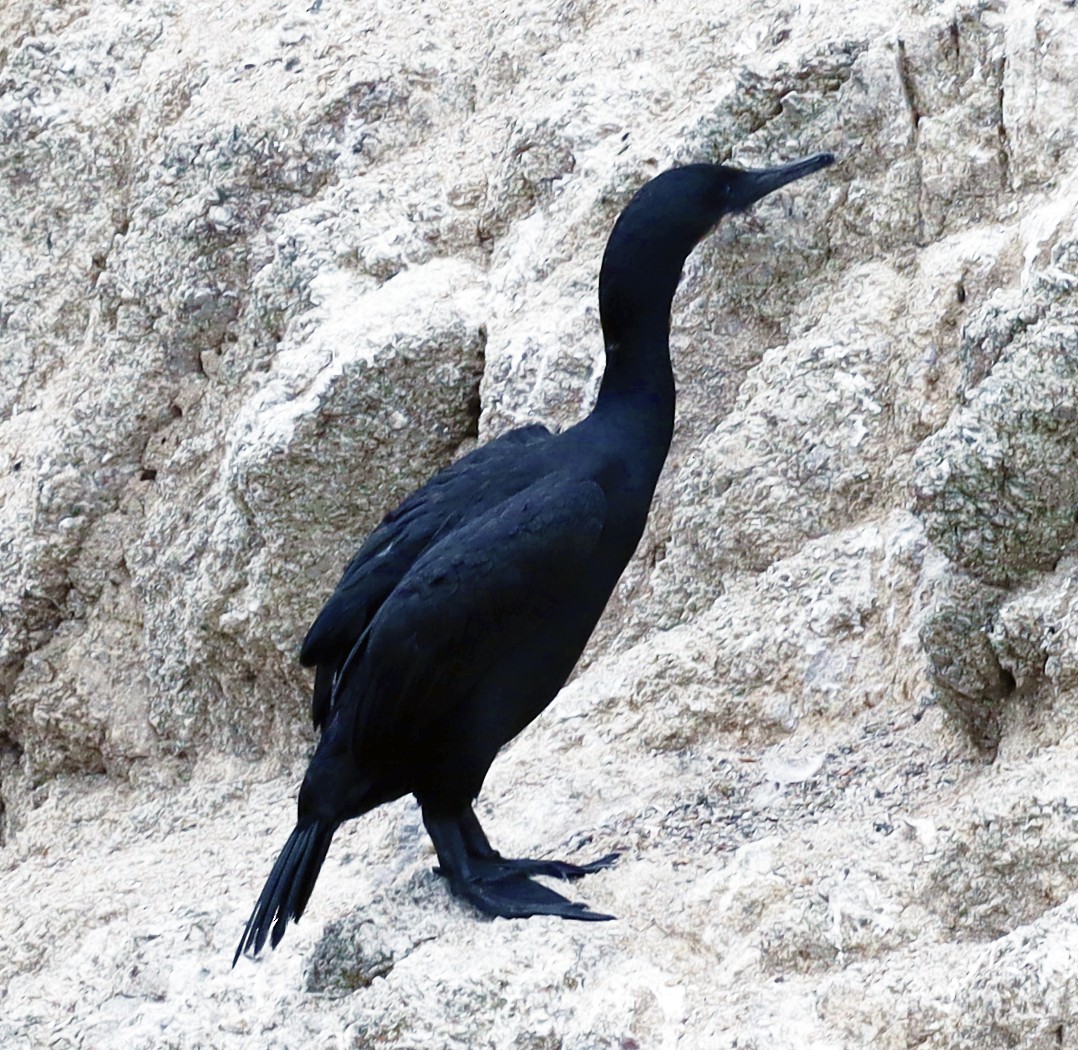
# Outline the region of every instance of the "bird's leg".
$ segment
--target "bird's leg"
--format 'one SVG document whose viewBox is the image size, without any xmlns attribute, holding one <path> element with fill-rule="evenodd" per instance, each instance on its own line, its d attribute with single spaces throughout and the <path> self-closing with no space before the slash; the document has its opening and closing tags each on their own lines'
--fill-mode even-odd
<svg viewBox="0 0 1078 1050">
<path fill-rule="evenodd" d="M 470 858 L 474 860 L 503 860 L 501 854 L 492 847 L 471 806 L 465 806 L 457 819 L 457 824 L 466 850 Z"/>
<path fill-rule="evenodd" d="M 481 878 L 494 880 L 510 875 L 538 875 L 573 880 L 604 869 L 612 865 L 620 855 L 616 851 L 587 864 L 579 865 L 564 861 L 526 858 L 505 858 L 492 847 L 472 808 L 468 805 L 458 817 L 458 827 L 474 873 Z"/>
<path fill-rule="evenodd" d="M 424 811 L 424 822 L 435 848 L 439 862 L 439 874 L 446 878 L 452 892 L 487 915 L 514 918 L 548 915 L 584 921 L 603 921 L 614 917 L 591 911 L 584 903 L 573 902 L 528 877 L 528 872 L 511 866 L 507 870 L 499 867 L 507 863 L 495 854 L 473 815 L 468 829 L 472 844 L 494 856 L 471 857 L 462 827 L 462 815 L 435 816 Z M 540 864 L 547 862 L 526 862 Z"/>
</svg>

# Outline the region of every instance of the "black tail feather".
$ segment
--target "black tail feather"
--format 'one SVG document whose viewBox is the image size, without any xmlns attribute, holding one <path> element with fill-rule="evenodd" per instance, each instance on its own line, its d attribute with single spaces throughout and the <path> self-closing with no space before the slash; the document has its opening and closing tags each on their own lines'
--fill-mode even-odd
<svg viewBox="0 0 1078 1050">
<path fill-rule="evenodd" d="M 284 934 L 289 919 L 298 920 L 304 911 L 328 851 L 336 826 L 313 822 L 297 825 L 277 859 L 243 932 L 233 960 L 233 967 L 245 951 L 256 955 L 263 949 L 268 936 L 274 949 Z"/>
</svg>

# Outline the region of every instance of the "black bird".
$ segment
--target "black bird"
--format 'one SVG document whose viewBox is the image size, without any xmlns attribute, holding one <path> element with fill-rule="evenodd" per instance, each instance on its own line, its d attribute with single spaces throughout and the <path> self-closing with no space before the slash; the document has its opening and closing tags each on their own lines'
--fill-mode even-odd
<svg viewBox="0 0 1078 1050">
<path fill-rule="evenodd" d="M 580 920 L 609 919 L 531 879 L 535 875 L 573 879 L 610 865 L 616 853 L 584 866 L 551 860 L 505 859 L 492 848 L 471 807 L 499 749 L 545 709 L 568 678 L 642 534 L 674 426 L 675 390 L 668 345 L 670 308 L 686 256 L 725 214 L 744 210 L 768 193 L 834 162 L 823 154 L 762 171 L 699 163 L 665 171 L 638 190 L 614 225 L 602 263 L 598 293 L 607 364 L 595 407 L 581 422 L 559 434 L 535 424 L 501 435 L 440 472 L 383 519 L 352 559 L 304 641 L 299 660 L 316 669 L 311 713 L 322 735 L 300 789 L 297 825 L 274 866 L 234 955 L 279 943 L 289 920 L 301 917 L 338 825 L 410 792 L 417 800 L 450 890 L 489 916 L 551 915 Z"/>
</svg>

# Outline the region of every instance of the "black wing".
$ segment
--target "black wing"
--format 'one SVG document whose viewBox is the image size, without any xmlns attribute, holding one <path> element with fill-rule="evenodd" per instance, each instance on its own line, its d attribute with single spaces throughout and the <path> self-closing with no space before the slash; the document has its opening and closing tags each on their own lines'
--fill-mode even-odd
<svg viewBox="0 0 1078 1050">
<path fill-rule="evenodd" d="M 606 499 L 598 483 L 555 475 L 544 478 L 440 540 L 421 557 L 382 604 L 342 667 L 333 693 L 332 707 L 351 726 L 335 725 L 335 731 L 349 733 L 357 756 L 381 754 L 387 740 L 400 743 L 402 736 L 421 736 L 473 687 L 485 672 L 569 600 L 593 557 L 606 519 Z"/>
<path fill-rule="evenodd" d="M 542 458 L 535 455 L 552 436 L 544 426 L 534 425 L 509 432 L 479 448 L 437 473 L 384 518 L 348 563 L 334 591 L 308 631 L 300 653 L 300 663 L 317 668 L 311 711 L 315 725 L 323 729 L 329 713 L 334 683 L 342 665 L 385 600 L 418 559 L 434 543 L 463 524 L 483 514 L 534 482 L 543 470 Z"/>
</svg>

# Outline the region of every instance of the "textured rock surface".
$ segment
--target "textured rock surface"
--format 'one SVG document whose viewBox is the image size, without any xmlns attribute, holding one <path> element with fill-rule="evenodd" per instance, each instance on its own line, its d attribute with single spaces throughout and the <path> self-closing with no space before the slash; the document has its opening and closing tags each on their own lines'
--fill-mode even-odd
<svg viewBox="0 0 1078 1050">
<path fill-rule="evenodd" d="M 359 1046 L 892 1048 L 1077 1046 L 1075 909 L 1078 905 L 1078 339 L 1078 10 L 1059 1 L 869 5 L 702 3 L 686 12 L 645 3 L 377 4 L 40 3 L 18 0 L 0 9 L 0 1044 L 15 1047 Z M 296 645 L 354 544 L 402 494 L 463 449 L 525 419 L 565 425 L 585 411 L 601 372 L 595 281 L 606 230 L 634 187 L 670 163 L 704 158 L 763 163 L 832 148 L 841 164 L 724 225 L 690 260 L 674 312 L 679 426 L 648 531 L 578 675 L 547 714 L 496 762 L 480 805 L 504 851 L 624 855 L 578 893 L 618 923 L 481 922 L 443 892 L 414 805 L 401 801 L 340 832 L 308 913 L 276 954 L 229 971 L 232 947 L 290 820 L 309 736 Z"/>
</svg>

